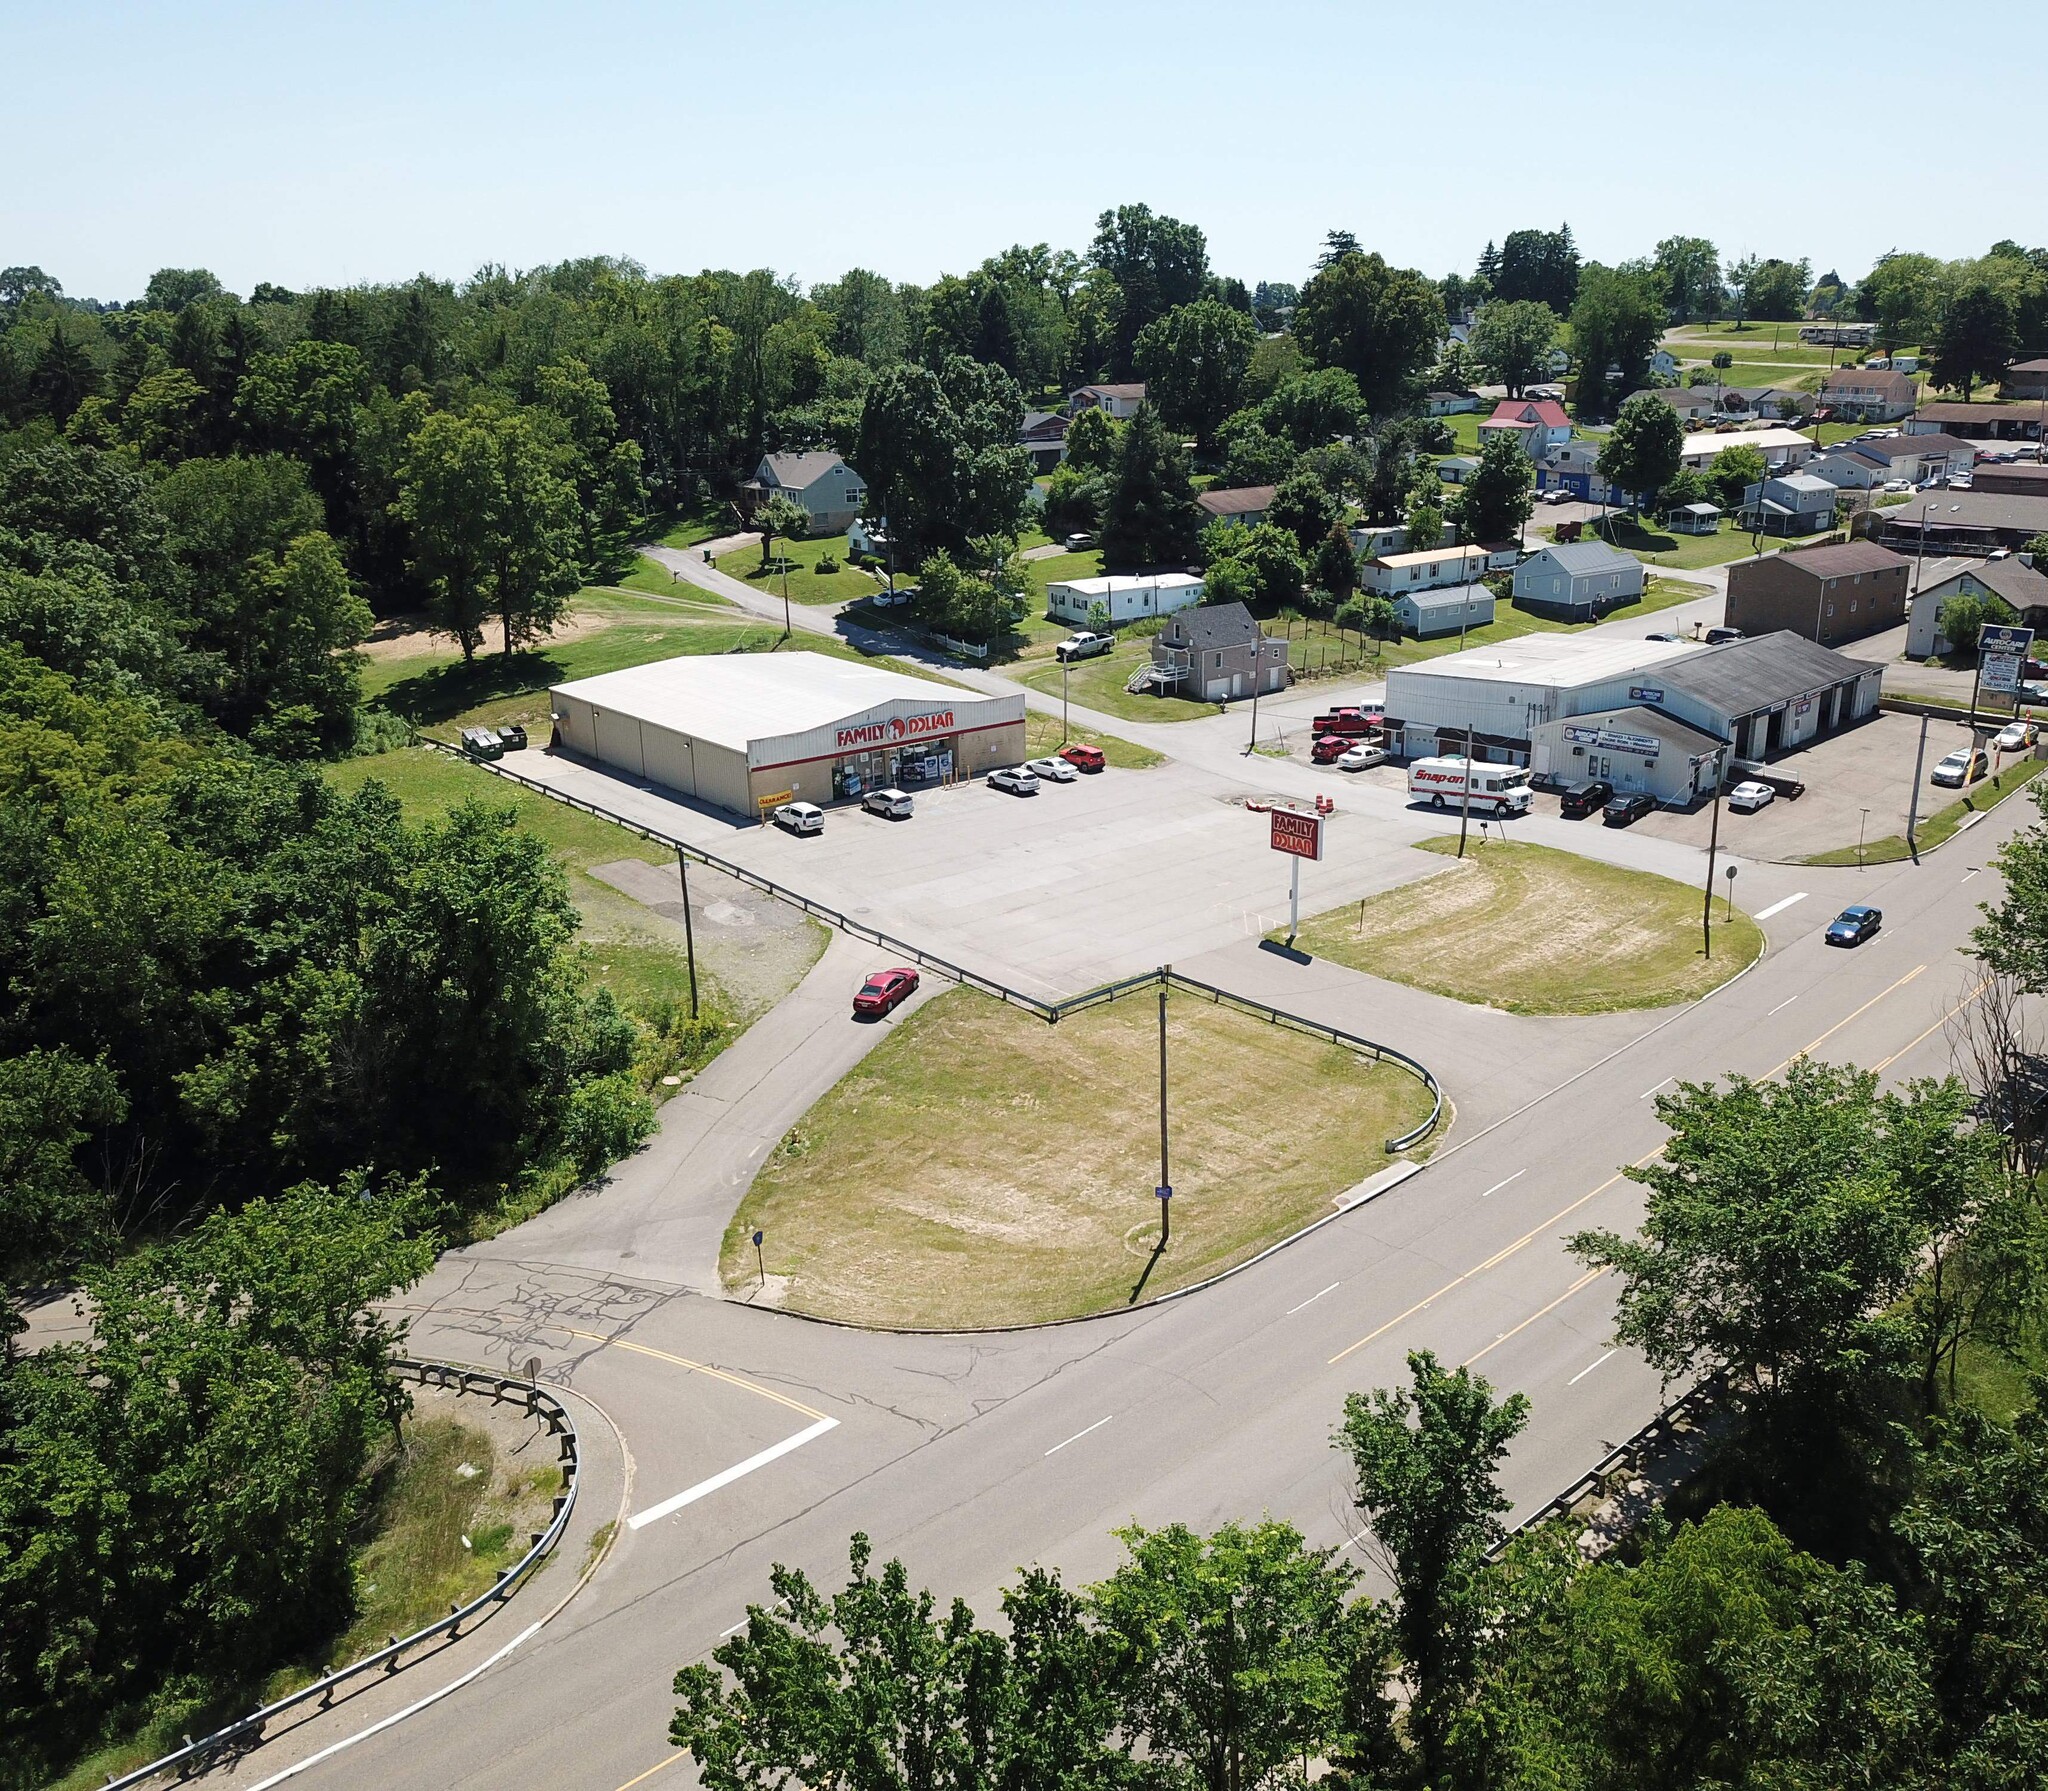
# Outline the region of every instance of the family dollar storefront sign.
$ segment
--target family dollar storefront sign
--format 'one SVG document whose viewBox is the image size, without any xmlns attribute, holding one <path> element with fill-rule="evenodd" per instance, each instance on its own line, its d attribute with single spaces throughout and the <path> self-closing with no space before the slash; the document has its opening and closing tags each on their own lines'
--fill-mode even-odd
<svg viewBox="0 0 2048 1791">
<path fill-rule="evenodd" d="M 839 729 L 837 733 L 837 748 L 847 750 L 897 744 L 951 733 L 954 728 L 954 712 L 949 708 L 942 710 Z"/>
</svg>

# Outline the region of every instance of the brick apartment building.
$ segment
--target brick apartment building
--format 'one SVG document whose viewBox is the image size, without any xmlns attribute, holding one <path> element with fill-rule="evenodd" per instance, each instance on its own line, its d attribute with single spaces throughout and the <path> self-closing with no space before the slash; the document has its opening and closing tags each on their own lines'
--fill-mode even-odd
<svg viewBox="0 0 2048 1791">
<path fill-rule="evenodd" d="M 1823 646 L 1832 646 L 1901 624 L 1906 618 L 1910 561 L 1871 541 L 1857 541 L 1788 551 L 1730 566 L 1725 621 L 1751 637 L 1787 629 Z"/>
</svg>

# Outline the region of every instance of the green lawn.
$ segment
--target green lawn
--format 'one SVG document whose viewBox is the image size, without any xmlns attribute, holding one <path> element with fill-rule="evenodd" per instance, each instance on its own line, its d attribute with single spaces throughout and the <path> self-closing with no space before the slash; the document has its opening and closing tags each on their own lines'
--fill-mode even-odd
<svg viewBox="0 0 2048 1791">
<path fill-rule="evenodd" d="M 879 583 L 867 573 L 853 567 L 847 559 L 847 539 L 844 535 L 810 540 L 776 540 L 772 564 L 785 559 L 792 563 L 787 578 L 787 591 L 791 602 L 805 604 L 834 604 L 858 600 L 875 592 Z M 721 555 L 715 562 L 716 568 L 775 598 L 785 591 L 782 573 L 762 568 L 760 547 L 752 546 Z M 838 561 L 838 568 L 829 574 L 817 571 L 817 562 L 828 553 Z"/>
<path fill-rule="evenodd" d="M 1027 574 L 1037 609 L 1042 610 L 1047 600 L 1047 591 L 1050 584 L 1100 576 L 1102 572 L 1101 554 L 1097 549 L 1080 553 L 1062 554 L 1025 562 Z"/>
<path fill-rule="evenodd" d="M 2048 764 L 2029 756 L 2013 761 L 1995 776 L 1982 780 L 1960 799 L 1920 819 L 1915 830 L 1915 842 L 1921 851 L 1927 851 L 1951 838 L 1971 815 L 1983 813 L 2048 770 Z M 1809 856 L 1801 862 L 1819 866 L 1839 866 L 1898 862 L 1910 856 L 1904 835 L 1892 835 L 1866 842 L 1861 850 L 1853 844 Z"/>
<path fill-rule="evenodd" d="M 1496 605 L 1496 621 L 1484 627 L 1469 630 L 1463 638 L 1455 634 L 1423 641 L 1404 639 L 1379 644 L 1379 661 L 1384 667 L 1408 664 L 1468 648 L 1492 645 L 1534 632 L 1581 632 L 1595 623 L 1570 623 L 1529 613 L 1503 601 Z M 1652 575 L 1647 581 L 1642 600 L 1604 613 L 1600 620 L 1645 618 L 1661 610 L 1709 594 L 1707 587 L 1673 578 Z"/>
<path fill-rule="evenodd" d="M 1075 726 L 1063 730 L 1058 714 L 1026 708 L 1026 755 L 1033 758 L 1057 753 L 1064 745 L 1072 743 L 1091 744 L 1101 749 L 1109 767 L 1123 769 L 1146 769 L 1165 762 L 1165 755 L 1118 737 Z"/>
<path fill-rule="evenodd" d="M 1749 531 L 1736 527 L 1731 519 L 1724 516 L 1715 534 L 1696 536 L 1667 530 L 1615 512 L 1591 530 L 1653 566 L 1684 570 L 1719 565 L 1752 556 L 1756 551 Z"/>
<path fill-rule="evenodd" d="M 1190 701 L 1177 697 L 1130 694 L 1123 685 L 1138 665 L 1150 662 L 1150 639 L 1139 636 L 1108 655 L 1073 664 L 1069 676 L 1069 697 L 1073 704 L 1134 721 L 1172 722 L 1217 714 L 1216 704 Z M 1063 668 L 1057 661 L 1040 660 L 1019 667 L 1011 674 L 1030 687 L 1056 698 L 1061 694 Z"/>
<path fill-rule="evenodd" d="M 1032 1323 L 1124 1307 L 1220 1272 L 1333 1210 L 1332 1199 L 1388 1164 L 1383 1142 L 1423 1119 L 1429 1099 L 1415 1079 L 1352 1052 L 1193 997 L 1171 996 L 1167 1013 L 1174 1193 L 1171 1244 L 1158 1252 L 1157 1003 L 1149 992 L 1076 1014 L 1053 1027 L 977 992 L 951 990 L 891 1027 L 891 1034 L 790 1130 L 762 1167 L 727 1230 L 721 1264 L 729 1288 L 743 1298 L 755 1282 L 754 1228 L 765 1232 L 766 1299 L 794 1310 L 877 1326 L 964 1327 Z"/>
<path fill-rule="evenodd" d="M 618 586 L 598 588 L 632 591 L 649 595 L 681 599 L 698 605 L 730 610 L 733 606 L 728 598 L 684 581 L 680 575 L 650 559 L 636 557 L 635 565 L 618 581 Z"/>
<path fill-rule="evenodd" d="M 652 537 L 661 545 L 672 548 L 684 548 L 734 532 L 740 527 L 729 503 L 711 501 L 657 520 Z"/>
<path fill-rule="evenodd" d="M 1296 944 L 1313 955 L 1458 1000 L 1524 1014 L 1584 1014 L 1657 1006 L 1699 998 L 1762 954 L 1763 932 L 1745 913 L 1713 922 L 1714 956 L 1702 957 L 1701 891 L 1688 885 L 1528 843 L 1470 843 L 1465 859 L 1421 885 L 1408 885 L 1317 916 L 1304 925 Z M 1450 855 L 1458 849 L 1455 835 L 1422 842 L 1422 849 Z"/>
</svg>

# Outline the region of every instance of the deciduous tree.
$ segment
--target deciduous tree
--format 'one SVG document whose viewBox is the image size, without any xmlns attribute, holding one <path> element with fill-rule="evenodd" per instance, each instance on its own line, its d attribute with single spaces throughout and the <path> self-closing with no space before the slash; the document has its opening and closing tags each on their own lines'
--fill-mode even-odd
<svg viewBox="0 0 2048 1791">
<path fill-rule="evenodd" d="M 1548 371 L 1549 358 L 1558 338 L 1559 319 L 1547 304 L 1532 300 L 1496 300 L 1479 309 L 1471 330 L 1471 352 L 1485 378 L 1506 385 L 1510 397 L 1520 397 L 1526 385 Z"/>
<path fill-rule="evenodd" d="M 1595 464 L 1601 476 L 1615 488 L 1628 494 L 1632 508 L 1664 489 L 1681 469 L 1685 428 L 1675 409 L 1659 398 L 1643 392 L 1623 403 Z"/>
<path fill-rule="evenodd" d="M 1146 383 L 1148 397 L 1169 426 L 1193 434 L 1200 449 L 1212 449 L 1220 423 L 1238 407 L 1257 332 L 1248 316 L 1211 298 L 1171 310 L 1146 326 L 1136 339 L 1134 354 L 1137 370 Z"/>
<path fill-rule="evenodd" d="M 1935 381 L 1945 388 L 1960 389 L 1966 403 L 1976 382 L 1998 382 L 2017 352 L 2018 340 L 2011 305 L 1987 281 L 1977 280 L 1964 287 L 1944 305 L 1934 336 L 1931 369 Z"/>
<path fill-rule="evenodd" d="M 1418 388 L 1420 375 L 1433 363 L 1446 329 L 1442 301 L 1432 282 L 1416 271 L 1391 268 L 1380 255 L 1347 254 L 1317 273 L 1303 289 L 1293 328 L 1310 357 L 1324 367 L 1340 368 L 1355 377 L 1367 408 L 1375 417 L 1400 410 Z"/>
<path fill-rule="evenodd" d="M 1461 539 L 1469 544 L 1517 540 L 1533 508 L 1533 469 L 1517 438 L 1510 432 L 1496 432 L 1481 444 L 1477 467 L 1467 475 L 1457 500 Z"/>
</svg>

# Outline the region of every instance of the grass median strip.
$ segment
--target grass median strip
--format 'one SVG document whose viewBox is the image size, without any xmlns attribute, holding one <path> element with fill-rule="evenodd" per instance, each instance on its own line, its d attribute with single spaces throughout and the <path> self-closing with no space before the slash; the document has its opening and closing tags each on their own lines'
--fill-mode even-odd
<svg viewBox="0 0 2048 1791">
<path fill-rule="evenodd" d="M 1459 1000 L 1522 1014 L 1585 1014 L 1657 1006 L 1700 997 L 1760 956 L 1764 936 L 1751 918 L 1738 910 L 1730 921 L 1715 907 L 1712 959 L 1701 956 L 1700 889 L 1536 844 L 1489 842 L 1468 844 L 1466 857 L 1438 876 L 1318 915 L 1304 924 L 1297 945 L 1315 956 Z M 1457 840 L 1447 837 L 1421 842 L 1424 850 L 1454 855 Z"/>
<path fill-rule="evenodd" d="M 1158 1253 L 1157 997 L 1149 991 L 1067 1018 L 1055 1028 L 973 991 L 954 990 L 920 1008 L 800 1121 L 770 1155 L 726 1233 L 722 1267 L 738 1294 L 755 1287 L 754 1228 L 764 1231 L 769 1297 L 796 1311 L 874 1325 L 965 1327 L 1037 1322 L 1124 1307 L 1217 1273 L 1332 1211 L 1332 1199 L 1387 1164 L 1383 1141 L 1422 1120 L 1430 1099 L 1412 1076 L 1328 1043 L 1179 992 L 1169 1000 L 1170 1136 L 1174 1190 L 1171 1245 Z"/>
</svg>

